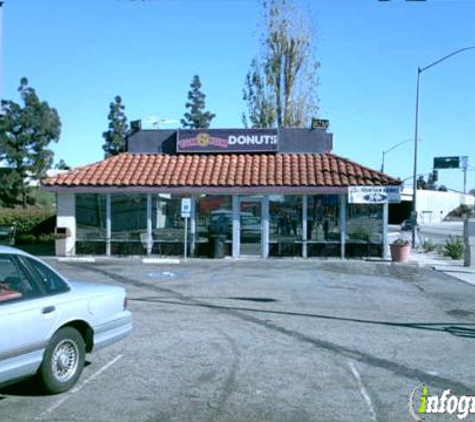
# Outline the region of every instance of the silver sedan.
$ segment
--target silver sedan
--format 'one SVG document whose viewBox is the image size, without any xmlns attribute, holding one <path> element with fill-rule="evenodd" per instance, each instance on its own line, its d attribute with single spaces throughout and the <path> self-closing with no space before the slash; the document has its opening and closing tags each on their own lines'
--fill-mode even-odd
<svg viewBox="0 0 475 422">
<path fill-rule="evenodd" d="M 0 387 L 30 376 L 36 376 L 42 387 L 49 393 L 60 393 L 71 389 L 79 378 L 84 367 L 85 355 L 115 342 L 127 336 L 132 329 L 132 315 L 126 308 L 126 291 L 120 287 L 80 282 L 71 282 L 66 280 L 52 268 L 40 260 L 17 249 L 0 246 Z"/>
</svg>

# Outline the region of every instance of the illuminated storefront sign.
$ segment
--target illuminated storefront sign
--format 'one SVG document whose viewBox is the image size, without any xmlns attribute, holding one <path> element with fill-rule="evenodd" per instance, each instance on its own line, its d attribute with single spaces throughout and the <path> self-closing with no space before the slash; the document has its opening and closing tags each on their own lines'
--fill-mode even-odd
<svg viewBox="0 0 475 422">
<path fill-rule="evenodd" d="M 211 129 L 209 130 L 179 130 L 177 137 L 177 152 L 184 153 L 196 153 L 257 152 L 278 152 L 278 131 L 275 129 L 243 129 L 231 130 Z"/>
</svg>

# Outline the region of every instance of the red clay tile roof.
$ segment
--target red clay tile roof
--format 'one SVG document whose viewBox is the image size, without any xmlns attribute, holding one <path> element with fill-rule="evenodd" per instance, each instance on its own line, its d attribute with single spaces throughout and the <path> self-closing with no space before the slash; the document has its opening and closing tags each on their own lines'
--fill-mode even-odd
<svg viewBox="0 0 475 422">
<path fill-rule="evenodd" d="M 48 187 L 258 187 L 300 186 L 309 187 L 342 187 L 354 185 L 399 185 L 401 181 L 378 171 L 372 170 L 347 159 L 330 153 L 320 154 L 228 154 L 214 155 L 196 154 L 184 155 L 138 154 L 124 153 L 96 163 L 75 169 L 43 180 L 42 185 Z"/>
</svg>

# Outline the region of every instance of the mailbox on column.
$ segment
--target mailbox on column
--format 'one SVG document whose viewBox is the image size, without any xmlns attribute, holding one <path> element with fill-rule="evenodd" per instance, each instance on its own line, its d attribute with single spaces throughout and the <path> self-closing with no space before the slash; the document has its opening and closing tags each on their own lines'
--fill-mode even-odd
<svg viewBox="0 0 475 422">
<path fill-rule="evenodd" d="M 68 251 L 67 250 L 67 239 L 71 236 L 71 232 L 69 228 L 67 227 L 56 227 L 54 232 L 55 238 L 55 248 L 56 256 L 66 256 Z"/>
<path fill-rule="evenodd" d="M 475 267 L 475 218 L 467 218 L 464 222 L 464 235 L 465 251 L 465 255 L 464 266 L 470 266 Z"/>
</svg>

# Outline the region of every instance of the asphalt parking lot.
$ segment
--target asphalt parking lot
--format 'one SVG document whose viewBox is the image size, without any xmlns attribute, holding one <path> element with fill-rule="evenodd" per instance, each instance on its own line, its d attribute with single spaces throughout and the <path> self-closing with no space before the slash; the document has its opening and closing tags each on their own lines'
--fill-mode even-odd
<svg viewBox="0 0 475 422">
<path fill-rule="evenodd" d="M 132 260 L 115 260 L 93 263 L 60 263 L 50 260 L 67 278 L 116 284 L 126 287 L 135 325 L 133 335 L 121 342 L 88 357 L 89 362 L 77 386 L 67 394 L 43 397 L 27 382 L 0 390 L 0 421 L 144 421 L 405 421 L 411 420 L 408 410 L 409 394 L 416 385 L 424 383 L 438 390 L 449 389 L 456 394 L 475 394 L 475 368 L 473 361 L 475 346 L 475 287 L 427 269 L 378 263 L 287 260 L 248 261 L 193 261 L 179 265 L 148 265 Z"/>
</svg>

